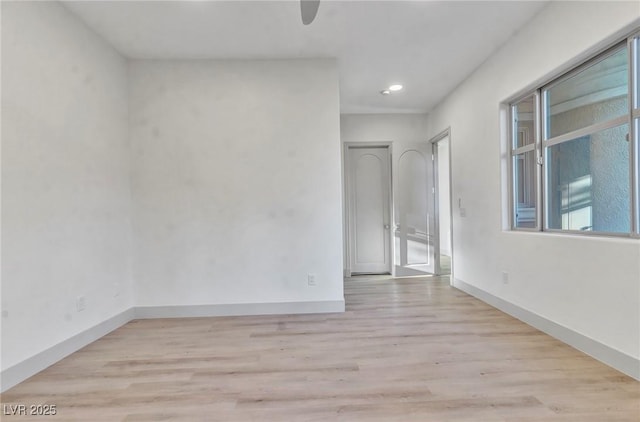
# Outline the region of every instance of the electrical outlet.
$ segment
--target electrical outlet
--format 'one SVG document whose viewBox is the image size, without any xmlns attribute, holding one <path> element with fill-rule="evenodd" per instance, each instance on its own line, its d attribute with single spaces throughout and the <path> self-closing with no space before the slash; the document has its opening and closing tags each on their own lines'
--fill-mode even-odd
<svg viewBox="0 0 640 422">
<path fill-rule="evenodd" d="M 509 276 L 508 272 L 504 271 L 502 273 L 502 280 L 503 284 L 508 284 L 509 282 Z"/>
<path fill-rule="evenodd" d="M 309 273 L 308 276 L 308 285 L 311 286 L 316 286 L 316 274 L 313 273 Z"/>
<path fill-rule="evenodd" d="M 2 310 L 2 314 L 1 312 L 3 318 L 8 318 L 9 316 L 9 312 L 6 310 Z"/>
<path fill-rule="evenodd" d="M 77 312 L 80 312 L 84 310 L 86 305 L 85 302 L 85 297 L 83 296 L 78 296 L 76 300 L 76 308 Z"/>
<path fill-rule="evenodd" d="M 466 208 L 460 208 L 459 213 L 460 211 L 460 217 L 466 217 L 467 213 L 466 212 Z"/>
</svg>

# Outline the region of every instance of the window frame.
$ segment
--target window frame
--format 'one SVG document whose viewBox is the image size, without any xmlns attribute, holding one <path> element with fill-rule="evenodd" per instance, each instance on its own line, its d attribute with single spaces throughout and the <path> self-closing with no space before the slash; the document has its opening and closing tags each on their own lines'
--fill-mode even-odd
<svg viewBox="0 0 640 422">
<path fill-rule="evenodd" d="M 631 169 L 630 173 L 631 201 L 631 237 L 640 238 L 640 70 L 638 67 L 640 64 L 640 29 L 627 38 L 627 44 L 629 64 L 629 111 L 630 119 L 629 123 L 630 149 L 630 161 Z"/>
<path fill-rule="evenodd" d="M 585 236 L 601 236 L 623 238 L 640 238 L 640 76 L 639 72 L 640 46 L 640 30 L 636 29 L 632 34 L 610 45 L 588 59 L 533 90 L 529 90 L 507 102 L 508 110 L 508 142 L 507 155 L 508 159 L 509 219 L 509 231 L 544 232 Z M 548 194 L 549 190 L 548 169 L 548 149 L 553 146 L 602 131 L 624 125 L 628 124 L 629 156 L 629 203 L 630 223 L 628 232 L 609 232 L 586 230 L 574 230 L 549 228 Z M 546 92 L 554 86 L 578 74 L 593 65 L 619 52 L 625 48 L 628 56 L 628 112 L 622 116 L 596 123 L 549 138 L 548 133 L 547 96 Z M 515 157 L 533 150 L 536 158 L 536 180 L 535 184 L 536 210 L 536 223 L 534 228 L 517 227 L 516 215 L 518 205 L 516 194 L 518 180 L 515 168 Z M 531 96 L 534 100 L 534 143 L 516 148 L 515 117 L 514 111 L 517 104 Z"/>
<path fill-rule="evenodd" d="M 540 105 L 539 89 L 534 91 L 530 91 L 509 103 L 509 156 L 508 165 L 510 177 L 509 194 L 509 224 L 511 230 L 536 232 L 541 230 L 542 217 L 541 208 L 541 188 L 540 155 L 540 115 L 536 112 Z M 535 157 L 534 164 L 536 168 L 535 174 L 534 195 L 536 201 L 535 214 L 535 226 L 530 228 L 528 227 L 518 227 L 516 217 L 518 203 L 516 199 L 516 194 L 517 176 L 515 170 L 514 162 L 516 156 L 527 153 L 528 152 L 533 152 Z M 514 109 L 517 104 L 531 97 L 533 98 L 533 110 L 534 120 L 533 129 L 533 143 L 519 147 L 515 147 L 516 143 L 514 137 L 516 131 Z"/>
</svg>

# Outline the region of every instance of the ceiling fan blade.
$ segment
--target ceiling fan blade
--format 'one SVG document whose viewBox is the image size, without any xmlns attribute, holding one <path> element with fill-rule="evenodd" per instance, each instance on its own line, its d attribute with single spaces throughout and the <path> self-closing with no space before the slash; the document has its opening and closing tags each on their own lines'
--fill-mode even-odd
<svg viewBox="0 0 640 422">
<path fill-rule="evenodd" d="M 319 6 L 320 0 L 300 0 L 301 12 L 302 17 L 302 21 L 304 25 L 309 25 L 314 19 L 316 17 Z"/>
</svg>

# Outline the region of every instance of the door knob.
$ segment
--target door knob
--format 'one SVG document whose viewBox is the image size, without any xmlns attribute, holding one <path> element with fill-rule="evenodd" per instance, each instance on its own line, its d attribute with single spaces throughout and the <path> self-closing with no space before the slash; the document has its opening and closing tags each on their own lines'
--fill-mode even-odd
<svg viewBox="0 0 640 422">
<path fill-rule="evenodd" d="M 389 224 L 385 224 L 384 227 L 384 229 L 389 230 L 390 229 L 390 225 Z"/>
</svg>

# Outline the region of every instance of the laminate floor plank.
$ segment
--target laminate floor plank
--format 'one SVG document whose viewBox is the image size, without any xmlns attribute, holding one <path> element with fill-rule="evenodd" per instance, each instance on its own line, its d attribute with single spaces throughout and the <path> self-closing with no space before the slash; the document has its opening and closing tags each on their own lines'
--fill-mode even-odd
<svg viewBox="0 0 640 422">
<path fill-rule="evenodd" d="M 57 416 L 2 415 L 2 421 L 209 421 L 242 422 L 246 421 L 449 422 L 640 422 L 640 383 L 576 350 L 450 286 L 446 277 L 392 279 L 386 276 L 364 276 L 345 279 L 346 313 L 138 320 L 129 323 L 2 394 L 2 404 L 56 404 Z"/>
</svg>

